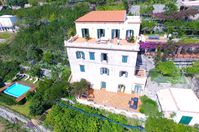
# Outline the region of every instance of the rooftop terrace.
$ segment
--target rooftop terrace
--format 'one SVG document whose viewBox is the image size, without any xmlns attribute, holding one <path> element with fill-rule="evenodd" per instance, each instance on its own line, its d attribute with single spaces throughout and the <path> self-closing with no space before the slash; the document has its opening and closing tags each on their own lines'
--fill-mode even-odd
<svg viewBox="0 0 199 132">
<path fill-rule="evenodd" d="M 109 40 L 109 39 L 102 38 L 100 39 L 95 39 L 93 38 L 87 39 L 76 36 L 72 37 L 69 40 L 65 41 L 65 46 L 68 47 L 74 47 L 83 48 L 87 47 L 92 48 L 100 48 L 107 49 L 124 50 L 128 50 L 139 51 L 139 43 L 138 45 L 135 41 L 135 43 L 131 43 L 124 39 L 117 39 L 117 38 Z"/>
</svg>

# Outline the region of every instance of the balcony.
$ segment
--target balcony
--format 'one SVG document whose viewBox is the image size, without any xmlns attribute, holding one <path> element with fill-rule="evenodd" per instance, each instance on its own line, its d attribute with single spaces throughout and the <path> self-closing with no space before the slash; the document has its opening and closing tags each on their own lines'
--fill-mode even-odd
<svg viewBox="0 0 199 132">
<path fill-rule="evenodd" d="M 65 45 L 66 47 L 70 47 L 87 48 L 96 48 L 107 49 L 124 50 L 128 50 L 139 51 L 139 44 L 135 43 L 129 43 L 127 40 L 123 39 L 116 39 L 118 38 L 112 39 L 108 39 L 104 38 L 98 39 L 93 38 L 87 39 L 79 37 L 77 35 L 73 37 L 72 36 L 69 40 L 65 40 Z"/>
<path fill-rule="evenodd" d="M 147 80 L 147 78 L 146 71 L 141 69 L 139 69 L 135 71 L 135 76 L 133 80 L 133 83 L 136 84 L 140 84 L 145 85 Z"/>
</svg>

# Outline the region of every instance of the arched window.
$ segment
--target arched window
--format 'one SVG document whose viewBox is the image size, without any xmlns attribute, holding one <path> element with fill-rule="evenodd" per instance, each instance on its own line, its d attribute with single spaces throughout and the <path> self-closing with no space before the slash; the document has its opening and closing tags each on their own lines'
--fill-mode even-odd
<svg viewBox="0 0 199 132">
<path fill-rule="evenodd" d="M 76 58 L 79 59 L 85 59 L 85 55 L 84 52 L 80 51 L 77 51 L 76 54 Z"/>
<path fill-rule="evenodd" d="M 105 74 L 109 75 L 109 69 L 107 68 L 102 67 L 101 69 L 100 67 L 100 73 L 101 75 Z"/>
</svg>

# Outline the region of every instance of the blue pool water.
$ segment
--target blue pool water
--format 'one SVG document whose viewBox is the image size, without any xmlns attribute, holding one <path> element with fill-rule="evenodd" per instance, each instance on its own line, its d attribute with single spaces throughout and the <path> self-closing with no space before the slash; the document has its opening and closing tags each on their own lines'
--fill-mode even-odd
<svg viewBox="0 0 199 132">
<path fill-rule="evenodd" d="M 27 86 L 17 83 L 14 84 L 10 86 L 5 90 L 4 89 L 4 93 L 9 94 L 7 95 L 13 96 L 18 98 L 19 97 L 28 91 L 30 88 L 31 87 Z"/>
</svg>

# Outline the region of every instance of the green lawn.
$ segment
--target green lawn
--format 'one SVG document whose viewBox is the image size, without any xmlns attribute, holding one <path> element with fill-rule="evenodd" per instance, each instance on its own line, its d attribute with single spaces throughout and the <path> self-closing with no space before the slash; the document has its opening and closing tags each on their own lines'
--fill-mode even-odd
<svg viewBox="0 0 199 132">
<path fill-rule="evenodd" d="M 146 115 L 151 116 L 157 116 L 162 114 L 159 112 L 157 103 L 146 96 L 143 96 L 140 98 L 142 103 L 140 107 L 140 112 Z"/>
<path fill-rule="evenodd" d="M 0 39 L 6 39 L 10 38 L 11 34 L 12 33 L 2 32 L 4 33 L 0 33 Z"/>
<path fill-rule="evenodd" d="M 178 43 L 189 44 L 199 44 L 199 39 L 195 38 L 191 38 L 185 37 L 181 39 Z"/>
<path fill-rule="evenodd" d="M 150 76 L 152 81 L 154 81 L 158 83 L 170 83 L 174 84 L 181 83 L 185 84 L 186 82 L 185 78 L 183 78 L 185 77 L 181 75 L 179 71 L 179 75 L 174 77 L 164 76 L 156 71 L 157 70 L 153 69 L 149 71 L 149 76 Z"/>
<path fill-rule="evenodd" d="M 7 105 L 1 102 L 0 101 L 0 105 L 1 105 L 8 108 L 21 114 L 29 118 L 34 118 L 34 116 L 32 116 L 29 114 L 29 110 L 30 102 L 27 101 L 25 104 L 21 105 L 22 104 L 11 105 Z"/>
</svg>

